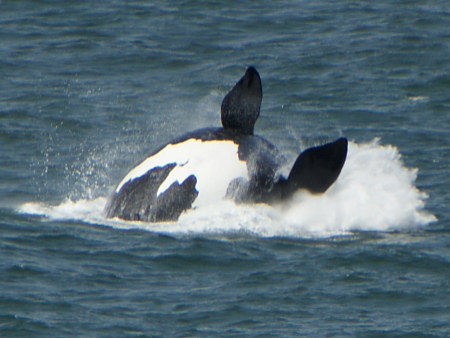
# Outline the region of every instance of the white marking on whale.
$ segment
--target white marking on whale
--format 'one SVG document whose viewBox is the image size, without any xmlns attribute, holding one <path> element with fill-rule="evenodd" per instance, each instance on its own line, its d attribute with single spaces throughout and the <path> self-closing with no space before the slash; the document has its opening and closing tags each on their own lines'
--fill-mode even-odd
<svg viewBox="0 0 450 338">
<path fill-rule="evenodd" d="M 161 167 L 174 162 L 176 165 L 160 186 L 157 192 L 158 196 L 164 192 L 175 182 L 181 183 L 191 175 L 195 176 L 197 180 L 196 188 L 199 193 L 193 205 L 195 207 L 207 204 L 225 197 L 229 183 L 236 178 L 244 178 L 248 180 L 248 174 L 246 162 L 239 160 L 238 153 L 238 145 L 231 140 L 209 141 L 204 141 L 197 139 L 189 139 L 183 142 L 168 145 L 155 154 L 149 157 L 140 164 L 131 170 L 120 183 L 116 189 L 117 194 L 127 182 L 132 181 L 144 175 L 150 170 L 156 167 Z"/>
</svg>

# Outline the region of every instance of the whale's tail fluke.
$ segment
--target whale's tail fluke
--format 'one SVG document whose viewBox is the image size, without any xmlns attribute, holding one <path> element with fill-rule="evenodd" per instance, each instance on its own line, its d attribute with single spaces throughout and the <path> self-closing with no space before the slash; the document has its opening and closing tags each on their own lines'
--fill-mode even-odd
<svg viewBox="0 0 450 338">
<path fill-rule="evenodd" d="M 277 199 L 283 199 L 291 197 L 294 192 L 300 189 L 304 189 L 314 194 L 323 193 L 336 181 L 342 169 L 346 159 L 347 154 L 348 142 L 346 138 L 340 138 L 335 141 L 324 145 L 308 148 L 299 155 L 294 164 L 287 179 L 280 177 L 279 181 L 274 186 L 271 192 L 270 200 Z"/>
</svg>

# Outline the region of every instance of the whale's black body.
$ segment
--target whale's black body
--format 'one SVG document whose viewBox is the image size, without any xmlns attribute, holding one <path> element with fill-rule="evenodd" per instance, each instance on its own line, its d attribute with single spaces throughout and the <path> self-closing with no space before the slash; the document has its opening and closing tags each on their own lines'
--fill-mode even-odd
<svg viewBox="0 0 450 338">
<path fill-rule="evenodd" d="M 107 217 L 116 217 L 127 220 L 136 220 L 152 222 L 177 220 L 182 212 L 203 203 L 212 203 L 223 198 L 230 198 L 238 202 L 257 203 L 272 203 L 289 198 L 297 190 L 304 189 L 314 193 L 324 193 L 338 177 L 346 159 L 347 149 L 347 140 L 343 138 L 321 146 L 310 148 L 301 153 L 295 162 L 287 178 L 280 175 L 280 168 L 285 164 L 285 160 L 276 147 L 262 137 L 253 135 L 254 125 L 259 115 L 262 93 L 261 81 L 258 73 L 253 67 L 249 67 L 245 74 L 225 97 L 221 107 L 222 127 L 200 129 L 186 134 L 170 142 L 153 153 L 143 162 L 132 170 L 117 187 L 111 196 L 105 210 Z"/>
</svg>

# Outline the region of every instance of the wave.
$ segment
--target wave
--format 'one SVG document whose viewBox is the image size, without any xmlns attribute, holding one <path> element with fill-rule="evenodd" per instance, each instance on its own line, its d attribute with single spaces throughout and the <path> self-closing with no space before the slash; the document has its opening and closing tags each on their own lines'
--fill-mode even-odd
<svg viewBox="0 0 450 338">
<path fill-rule="evenodd" d="M 436 217 L 425 210 L 425 201 L 429 197 L 415 186 L 418 169 L 406 168 L 396 147 L 389 145 L 380 145 L 379 140 L 375 139 L 371 143 L 359 144 L 350 141 L 346 163 L 339 178 L 325 194 L 315 195 L 300 191 L 290 201 L 273 206 L 262 204 L 248 205 L 235 203 L 227 199 L 215 204 L 201 207 L 183 213 L 177 222 L 163 223 L 148 223 L 106 219 L 102 213 L 108 198 L 102 197 L 94 199 L 65 200 L 57 206 L 39 202 L 29 202 L 19 206 L 18 211 L 22 213 L 41 216 L 51 220 L 74 220 L 121 229 L 138 229 L 159 233 L 182 234 L 213 234 L 246 233 L 263 237 L 297 237 L 316 238 L 350 234 L 355 231 L 395 231 L 420 227 L 436 221 Z"/>
</svg>

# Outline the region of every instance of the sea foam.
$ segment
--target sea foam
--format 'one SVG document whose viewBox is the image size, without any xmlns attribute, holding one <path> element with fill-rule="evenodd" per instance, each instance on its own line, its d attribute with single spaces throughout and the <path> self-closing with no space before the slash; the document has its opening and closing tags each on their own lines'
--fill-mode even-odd
<svg viewBox="0 0 450 338">
<path fill-rule="evenodd" d="M 114 227 L 120 229 L 138 229 L 160 233 L 183 234 L 215 234 L 246 233 L 263 237 L 325 237 L 349 234 L 354 231 L 394 231 L 420 227 L 435 221 L 435 217 L 424 209 L 427 195 L 415 186 L 418 169 L 406 168 L 396 147 L 389 145 L 382 145 L 377 138 L 370 143 L 360 144 L 349 142 L 347 161 L 338 179 L 326 193 L 319 195 L 313 195 L 299 190 L 290 201 L 271 206 L 263 204 L 248 205 L 226 200 L 196 208 L 182 214 L 177 222 L 157 223 L 129 222 L 115 219 L 111 220 L 104 217 L 103 211 L 107 198 L 101 197 L 91 200 L 82 199 L 75 201 L 68 199 L 57 205 L 33 202 L 25 203 L 18 208 L 19 212 L 36 215 L 53 220 L 73 220 Z"/>
</svg>

